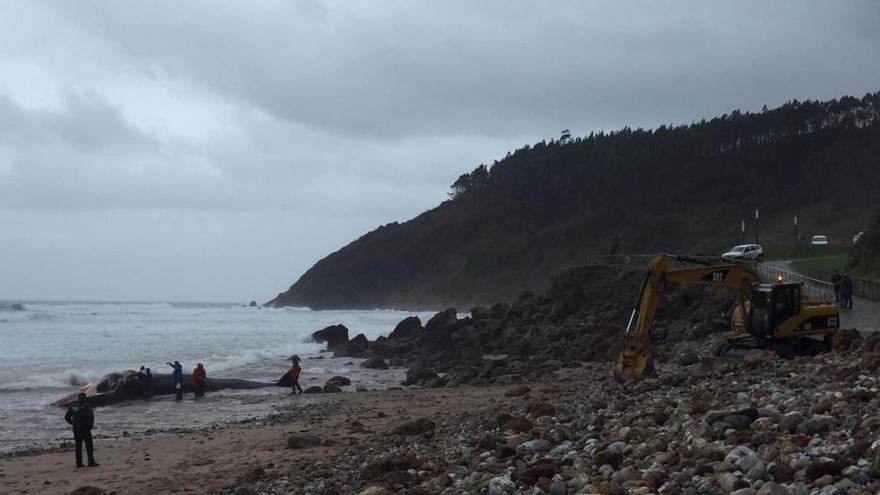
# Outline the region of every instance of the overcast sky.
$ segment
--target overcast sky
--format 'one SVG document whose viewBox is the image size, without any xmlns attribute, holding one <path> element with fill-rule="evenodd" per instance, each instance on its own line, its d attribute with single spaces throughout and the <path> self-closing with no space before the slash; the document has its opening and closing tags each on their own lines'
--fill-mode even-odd
<svg viewBox="0 0 880 495">
<path fill-rule="evenodd" d="M 231 301 L 267 300 L 287 287 L 318 259 L 383 223 L 406 220 L 444 200 L 449 186 L 460 174 L 525 144 L 556 137 L 566 127 L 579 136 L 594 130 L 688 122 L 742 108 L 754 110 L 791 99 L 821 99 L 880 90 L 880 4 L 873 1 L 803 1 L 660 2 L 412 1 L 59 1 L 0 2 L 0 299 Z"/>
</svg>

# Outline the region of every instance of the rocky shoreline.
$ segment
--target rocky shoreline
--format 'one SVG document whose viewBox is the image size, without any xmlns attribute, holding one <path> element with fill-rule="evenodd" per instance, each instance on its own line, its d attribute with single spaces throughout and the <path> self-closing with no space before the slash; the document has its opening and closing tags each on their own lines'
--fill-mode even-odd
<svg viewBox="0 0 880 495">
<path fill-rule="evenodd" d="M 185 492 L 230 495 L 276 495 L 294 493 L 322 495 L 451 494 L 521 495 L 527 494 L 800 495 L 866 495 L 880 492 L 880 336 L 850 329 L 837 332 L 831 353 L 785 360 L 768 351 L 751 351 L 742 360 L 714 358 L 714 350 L 730 336 L 725 321 L 732 302 L 725 295 L 697 289 L 672 289 L 658 315 L 652 343 L 658 376 L 622 385 L 612 379 L 609 366 L 641 274 L 606 267 L 560 273 L 547 295 L 524 294 L 511 304 L 474 308 L 462 319 L 453 308 L 440 312 L 424 323 L 416 317 L 404 318 L 388 336 L 371 341 L 336 324 L 312 335 L 338 357 L 361 358 L 362 365 L 383 374 L 388 367 L 408 367 L 402 388 L 341 394 L 331 393 L 352 385 L 337 376 L 311 394 L 291 398 L 290 408 L 262 422 L 224 427 L 216 432 L 189 433 L 169 438 L 143 439 L 118 447 L 130 457 L 140 442 L 156 443 L 155 450 L 179 449 L 184 457 L 169 464 L 186 468 Z M 11 478 L 32 480 L 46 469 L 48 452 L 9 470 L 15 459 L 0 460 L 0 487 Z M 156 469 L 138 468 L 143 492 L 164 493 L 181 489 L 178 475 L 156 475 Z M 79 493 L 128 493 L 123 477 L 95 477 L 97 491 Z M 208 456 L 211 470 L 186 465 L 186 456 Z"/>
<path fill-rule="evenodd" d="M 705 357 L 705 349 L 683 344 L 676 349 L 678 360 L 659 365 L 660 377 L 622 386 L 611 379 L 607 364 L 587 363 L 580 367 L 552 371 L 553 380 L 504 387 L 507 403 L 450 417 L 424 416 L 412 410 L 413 417 L 341 450 L 331 458 L 318 458 L 301 464 L 303 475 L 293 477 L 271 470 L 262 472 L 261 479 L 231 487 L 221 493 L 241 495 L 294 493 L 379 495 L 383 494 L 484 493 L 491 495 L 600 493 L 721 494 L 868 494 L 880 491 L 880 423 L 877 370 L 880 364 L 880 338 L 863 339 L 851 331 L 835 343 L 835 353 L 786 361 L 767 353 L 755 352 L 743 361 Z M 292 436 L 289 449 L 311 448 Z M 685 358 L 695 352 L 697 360 Z M 361 428 L 358 420 L 350 428 Z"/>
<path fill-rule="evenodd" d="M 613 358 L 644 272 L 592 265 L 560 271 L 553 277 L 551 289 L 544 294 L 523 293 L 511 304 L 501 302 L 489 307 L 477 306 L 461 317 L 455 307 L 441 311 L 425 322 L 414 316 L 403 319 L 387 336 L 370 341 L 362 334 L 353 335 L 344 325 L 333 325 L 311 334 L 314 341 L 326 344 L 335 357 L 365 358 L 364 367 L 386 370 L 389 366 L 408 368 L 407 379 L 403 384 L 434 388 L 464 385 L 511 384 L 524 379 L 535 380 L 551 376 L 554 369 L 579 366 L 584 362 L 606 362 Z M 669 359 L 669 346 L 682 341 L 699 341 L 716 336 L 728 329 L 727 319 L 732 306 L 732 298 L 693 287 L 673 290 L 658 313 L 654 331 L 657 341 L 654 350 L 659 360 Z"/>
</svg>

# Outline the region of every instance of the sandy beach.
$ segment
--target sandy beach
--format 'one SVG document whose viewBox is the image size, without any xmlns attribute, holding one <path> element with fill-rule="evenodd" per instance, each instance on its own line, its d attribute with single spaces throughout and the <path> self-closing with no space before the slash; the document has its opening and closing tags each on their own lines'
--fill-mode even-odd
<svg viewBox="0 0 880 495">
<path fill-rule="evenodd" d="M 387 431 L 396 424 L 418 417 L 440 418 L 459 413 L 499 406 L 512 399 L 504 397 L 505 387 L 460 387 L 455 389 L 413 389 L 291 397 L 289 410 L 261 422 L 224 425 L 215 429 L 175 434 L 158 434 L 115 440 L 96 440 L 96 457 L 101 466 L 96 468 L 74 469 L 73 445 L 50 451 L 0 459 L 0 493 L 31 494 L 66 494 L 82 486 L 94 486 L 115 494 L 214 493 L 233 487 L 259 469 L 296 476 L 304 461 L 331 460 L 344 449 L 384 441 Z M 287 449 L 290 434 L 305 434 L 317 436 L 325 443 L 334 445 L 300 449 Z M 358 421 L 363 427 L 352 430 L 352 421 Z M 96 434 L 100 434 L 100 416 L 96 421 Z"/>
</svg>

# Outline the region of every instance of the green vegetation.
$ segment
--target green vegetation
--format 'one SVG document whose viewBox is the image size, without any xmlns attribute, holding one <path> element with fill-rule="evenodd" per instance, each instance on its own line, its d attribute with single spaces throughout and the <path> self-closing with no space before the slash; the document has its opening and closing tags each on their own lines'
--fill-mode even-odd
<svg viewBox="0 0 880 495">
<path fill-rule="evenodd" d="M 770 260 L 796 260 L 806 258 L 846 257 L 850 251 L 850 246 L 843 244 L 831 244 L 824 246 L 800 245 L 763 245 L 764 255 L 765 259 Z"/>
<path fill-rule="evenodd" d="M 853 225 L 866 225 L 880 195 L 880 92 L 860 98 L 847 97 L 828 101 L 796 101 L 758 113 L 734 111 L 720 117 L 682 125 L 662 125 L 654 129 L 622 129 L 542 141 L 516 149 L 457 178 L 452 185 L 449 200 L 407 222 L 389 224 L 367 234 L 318 262 L 272 304 L 321 308 L 432 307 L 483 304 L 516 299 L 522 290 L 543 291 L 549 287 L 549 275 L 559 268 L 579 264 L 592 253 L 706 253 L 731 247 L 741 235 L 741 221 L 747 220 L 747 240 L 755 234 L 750 221 L 756 208 L 761 210 L 760 239 L 768 246 L 767 259 L 846 254 L 846 247 L 804 247 L 806 254 L 784 246 L 791 238 L 791 218 L 800 213 L 802 233 L 821 232 L 836 240 L 851 238 Z"/>
<path fill-rule="evenodd" d="M 836 256 L 810 257 L 796 260 L 791 263 L 792 270 L 805 275 L 814 270 L 819 270 L 832 272 L 835 271 L 846 271 L 851 261 L 849 255 L 834 255 Z"/>
</svg>

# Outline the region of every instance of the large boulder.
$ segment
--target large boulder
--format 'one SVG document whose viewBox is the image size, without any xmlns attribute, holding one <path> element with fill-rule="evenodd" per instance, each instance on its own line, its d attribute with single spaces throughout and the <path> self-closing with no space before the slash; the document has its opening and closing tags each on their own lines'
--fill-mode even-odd
<svg viewBox="0 0 880 495">
<path fill-rule="evenodd" d="M 454 308 L 447 308 L 447 309 L 437 313 L 426 323 L 425 328 L 426 332 L 440 332 L 451 329 L 457 322 L 457 310 Z"/>
<path fill-rule="evenodd" d="M 506 317 L 509 310 L 509 305 L 506 303 L 501 302 L 494 304 L 491 308 L 496 318 L 503 319 Z"/>
<path fill-rule="evenodd" d="M 364 334 L 359 334 L 352 339 L 334 353 L 335 356 L 362 357 L 366 355 L 370 345 L 368 340 Z"/>
<path fill-rule="evenodd" d="M 312 333 L 311 337 L 313 341 L 320 343 L 327 342 L 327 348 L 332 350 L 343 347 L 349 342 L 349 330 L 344 325 L 339 324 L 335 325 L 329 326 L 321 330 Z"/>
<path fill-rule="evenodd" d="M 816 415 L 800 423 L 797 427 L 796 433 L 809 436 L 826 433 L 834 427 L 838 426 L 838 420 L 832 416 L 828 415 Z"/>
<path fill-rule="evenodd" d="M 323 388 L 319 386 L 309 386 L 311 387 L 307 387 L 304 391 L 304 393 L 308 394 L 321 393 L 323 392 Z"/>
<path fill-rule="evenodd" d="M 388 339 L 398 339 L 414 337 L 420 334 L 423 330 L 420 318 L 416 316 L 410 316 L 400 321 L 389 335 Z"/>
<path fill-rule="evenodd" d="M 343 376 L 334 376 L 326 382 L 326 385 L 334 385 L 338 387 L 347 386 L 351 385 L 352 381 L 348 378 Z"/>
<path fill-rule="evenodd" d="M 431 420 L 427 418 L 419 418 L 414 420 L 408 421 L 398 425 L 391 429 L 389 433 L 397 435 L 420 435 L 426 433 L 433 432 L 437 425 Z"/>
<path fill-rule="evenodd" d="M 385 360 L 380 357 L 371 357 L 366 360 L 359 365 L 364 368 L 373 369 L 377 369 L 384 370 L 389 369 L 389 364 Z"/>
<path fill-rule="evenodd" d="M 363 480 L 377 480 L 382 479 L 387 474 L 398 471 L 407 471 L 421 468 L 422 463 L 414 454 L 406 454 L 399 456 L 389 456 L 371 462 L 361 471 L 360 478 Z"/>
<path fill-rule="evenodd" d="M 490 309 L 483 306 L 478 306 L 471 308 L 470 312 L 472 320 L 483 320 L 492 318 L 495 316 L 494 312 Z"/>
<path fill-rule="evenodd" d="M 414 367 L 407 370 L 406 378 L 402 385 L 426 386 L 434 382 L 440 376 L 431 369 L 424 367 Z"/>
</svg>

